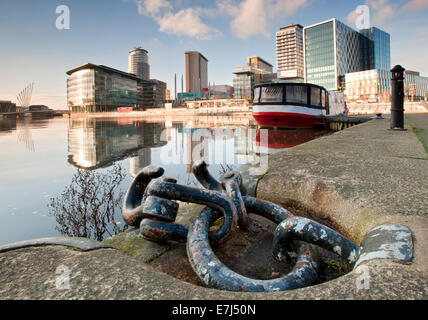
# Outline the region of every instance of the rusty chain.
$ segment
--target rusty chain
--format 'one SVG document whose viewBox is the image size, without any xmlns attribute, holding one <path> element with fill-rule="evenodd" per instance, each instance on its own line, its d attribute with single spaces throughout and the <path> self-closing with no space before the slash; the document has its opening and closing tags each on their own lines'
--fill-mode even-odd
<svg viewBox="0 0 428 320">
<path fill-rule="evenodd" d="M 123 218 L 128 225 L 138 227 L 143 237 L 148 240 L 156 242 L 177 241 L 186 242 L 186 248 L 190 264 L 197 275 L 207 286 L 223 290 L 236 291 L 267 292 L 289 290 L 305 287 L 314 283 L 318 276 L 319 256 L 317 246 L 330 250 L 345 258 L 351 266 L 359 256 L 359 247 L 336 231 L 309 219 L 293 216 L 284 208 L 270 202 L 242 195 L 241 190 L 242 177 L 239 172 L 233 171 L 223 174 L 218 181 L 209 173 L 206 162 L 196 161 L 192 168 L 192 172 L 205 189 L 181 185 L 174 179 L 162 177 L 164 170 L 158 167 L 147 167 L 140 171 L 128 189 L 123 204 Z M 249 222 L 248 212 L 265 217 L 278 225 L 274 233 L 273 254 L 278 261 L 290 260 L 288 252 L 297 252 L 297 260 L 292 271 L 280 278 L 269 280 L 252 279 L 241 275 L 229 269 L 217 258 L 211 247 L 211 243 L 223 243 L 236 227 L 247 229 Z M 175 200 L 200 204 L 206 206 L 197 216 L 189 228 L 174 222 L 178 212 L 178 205 Z M 222 217 L 221 227 L 214 231 L 209 231 L 214 222 Z"/>
</svg>

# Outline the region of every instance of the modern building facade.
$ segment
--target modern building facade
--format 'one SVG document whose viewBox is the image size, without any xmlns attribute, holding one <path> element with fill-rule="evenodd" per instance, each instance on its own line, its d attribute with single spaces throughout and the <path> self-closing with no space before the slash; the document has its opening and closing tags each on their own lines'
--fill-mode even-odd
<svg viewBox="0 0 428 320">
<path fill-rule="evenodd" d="M 70 111 L 75 112 L 103 112 L 116 111 L 120 108 L 127 107 L 131 107 L 138 110 L 145 108 L 162 108 L 165 101 L 166 89 L 166 83 L 155 79 L 148 80 L 144 80 L 132 74 L 105 66 L 88 63 L 67 72 L 68 77 L 67 82 L 67 104 Z"/>
<path fill-rule="evenodd" d="M 293 24 L 282 28 L 276 33 L 276 59 L 278 78 L 291 80 L 295 82 L 303 82 L 304 78 L 304 55 L 303 26 L 297 24 Z"/>
<path fill-rule="evenodd" d="M 273 73 L 260 69 L 250 66 L 236 68 L 234 72 L 235 76 L 233 80 L 234 94 L 234 99 L 243 99 L 249 101 L 253 101 L 253 86 L 259 84 L 272 82 L 273 80 L 277 78 L 277 74 Z"/>
<path fill-rule="evenodd" d="M 376 69 L 389 71 L 391 68 L 390 45 L 390 35 L 387 33 L 375 27 L 371 27 L 373 28 L 361 30 L 360 32 L 362 36 L 362 48 L 363 68 L 366 70 Z"/>
<path fill-rule="evenodd" d="M 389 34 L 375 27 L 358 32 L 336 19 L 332 19 L 304 28 L 305 70 L 305 82 L 317 84 L 331 90 L 345 91 L 345 74 L 374 69 L 390 71 L 390 38 Z"/>
<path fill-rule="evenodd" d="M 159 80 L 151 79 L 152 80 L 142 82 L 143 86 L 143 99 L 142 104 L 144 108 L 162 108 L 166 99 L 166 93 L 167 87 L 166 83 Z"/>
<path fill-rule="evenodd" d="M 208 59 L 206 58 L 200 53 L 196 51 L 185 51 L 185 63 L 186 85 L 186 92 L 200 92 L 208 89 Z"/>
<path fill-rule="evenodd" d="M 428 100 L 428 77 L 421 76 L 419 72 L 412 71 L 407 69 L 404 73 L 405 78 L 404 83 L 404 93 L 406 98 L 410 101 Z"/>
<path fill-rule="evenodd" d="M 150 78 L 150 66 L 148 62 L 148 51 L 141 47 L 137 47 L 129 52 L 128 61 L 128 73 L 133 74 L 140 79 L 148 81 Z"/>
<path fill-rule="evenodd" d="M 345 94 L 347 101 L 354 101 L 361 100 L 377 102 L 388 102 L 390 98 L 391 86 L 391 71 L 375 69 L 362 71 L 351 73 L 347 73 L 345 76 L 345 81 L 346 85 Z"/>
<path fill-rule="evenodd" d="M 140 107 L 142 104 L 142 80 L 134 75 L 118 70 L 109 67 L 88 63 L 67 72 L 68 77 L 67 82 L 67 104 L 70 111 L 75 112 L 99 112 L 116 111 L 118 107 Z"/>
<path fill-rule="evenodd" d="M 389 102 L 391 93 L 391 72 L 386 70 L 376 69 L 346 74 L 346 87 L 345 94 L 348 101 L 355 101 L 359 100 L 373 102 Z M 428 77 L 422 77 L 419 72 L 406 70 L 404 76 L 404 91 L 405 99 L 409 101 L 415 101 L 426 100 L 428 97 Z"/>
<path fill-rule="evenodd" d="M 257 56 L 250 56 L 246 58 L 247 64 L 247 66 L 255 67 L 255 68 L 263 70 L 268 72 L 271 73 L 273 72 L 273 66 L 268 62 L 261 58 Z"/>
<path fill-rule="evenodd" d="M 316 84 L 324 87 L 329 90 L 344 90 L 344 77 L 346 73 L 356 72 L 363 70 L 363 65 L 361 41 L 361 34 L 336 19 L 332 19 L 321 23 L 304 28 L 305 67 L 305 82 Z"/>
</svg>

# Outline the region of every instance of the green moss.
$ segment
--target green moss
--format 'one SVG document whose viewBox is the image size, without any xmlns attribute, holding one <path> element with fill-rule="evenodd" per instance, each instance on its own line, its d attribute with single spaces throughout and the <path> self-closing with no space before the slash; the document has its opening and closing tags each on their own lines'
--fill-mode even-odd
<svg viewBox="0 0 428 320">
<path fill-rule="evenodd" d="M 269 172 L 270 171 L 266 171 L 266 172 L 259 176 L 259 180 L 262 180 Z"/>
<path fill-rule="evenodd" d="M 415 127 L 411 125 L 413 131 L 423 146 L 427 155 L 428 155 L 428 147 L 424 140 L 423 140 L 421 136 L 421 132 L 423 132 L 426 130 L 419 128 Z"/>
<path fill-rule="evenodd" d="M 337 276 L 342 276 L 350 272 L 351 271 L 351 267 L 350 265 L 346 263 L 342 263 L 336 260 L 329 259 L 325 258 L 321 258 L 322 264 L 323 262 L 326 266 L 326 267 L 330 269 L 330 272 L 337 273 Z"/>
<path fill-rule="evenodd" d="M 82 250 L 76 247 L 71 246 L 67 246 L 66 244 L 65 248 L 72 251 L 82 252 Z"/>
</svg>

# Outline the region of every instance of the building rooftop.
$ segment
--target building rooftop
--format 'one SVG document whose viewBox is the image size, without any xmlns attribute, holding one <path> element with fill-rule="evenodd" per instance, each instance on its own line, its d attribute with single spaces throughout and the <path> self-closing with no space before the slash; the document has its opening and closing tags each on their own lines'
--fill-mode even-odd
<svg viewBox="0 0 428 320">
<path fill-rule="evenodd" d="M 148 53 L 149 52 L 145 49 L 143 49 L 140 45 L 139 47 L 135 47 L 134 49 L 129 52 L 130 53 L 134 51 L 144 51 L 147 55 Z"/>
<path fill-rule="evenodd" d="M 119 70 L 109 67 L 102 65 L 97 65 L 90 63 L 85 63 L 85 64 L 70 70 L 65 73 L 68 75 L 70 75 L 78 71 L 88 69 L 95 69 L 102 70 L 113 73 L 116 73 L 129 78 L 139 80 L 141 79 L 132 74 Z"/>
<path fill-rule="evenodd" d="M 280 30 L 286 29 L 294 27 L 297 27 L 303 29 L 304 27 L 302 25 L 298 24 L 291 24 L 280 28 Z"/>
<path fill-rule="evenodd" d="M 257 59 L 271 67 L 273 67 L 273 65 L 268 62 L 260 57 L 258 56 L 250 56 L 246 58 L 248 59 L 253 58 L 257 58 Z"/>
<path fill-rule="evenodd" d="M 198 54 L 208 62 L 208 59 L 203 55 L 199 52 L 197 51 L 185 51 L 185 54 L 196 53 Z"/>
</svg>

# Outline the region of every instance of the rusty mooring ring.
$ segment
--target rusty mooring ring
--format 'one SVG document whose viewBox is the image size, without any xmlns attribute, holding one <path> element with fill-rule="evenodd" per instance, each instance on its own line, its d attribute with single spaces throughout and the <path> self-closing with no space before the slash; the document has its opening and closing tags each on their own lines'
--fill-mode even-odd
<svg viewBox="0 0 428 320">
<path fill-rule="evenodd" d="M 224 265 L 217 257 L 210 246 L 208 234 L 210 227 L 217 217 L 211 214 L 211 210 L 203 209 L 190 227 L 188 237 L 186 248 L 190 263 L 194 271 L 203 282 L 210 287 L 222 290 L 235 291 L 270 292 L 296 289 L 311 285 L 317 278 L 317 270 L 319 263 L 319 256 L 316 247 L 307 243 L 299 242 L 298 253 L 298 258 L 293 270 L 286 275 L 277 279 L 267 280 L 262 280 L 252 279 L 241 275 L 233 271 Z"/>
</svg>

